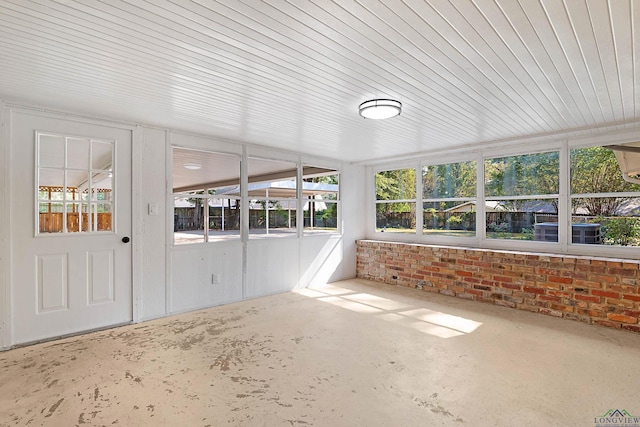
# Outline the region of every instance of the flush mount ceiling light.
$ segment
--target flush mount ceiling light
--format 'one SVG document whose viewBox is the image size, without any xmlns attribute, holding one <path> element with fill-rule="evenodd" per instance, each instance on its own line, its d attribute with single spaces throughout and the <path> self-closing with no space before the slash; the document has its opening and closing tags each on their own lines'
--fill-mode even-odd
<svg viewBox="0 0 640 427">
<path fill-rule="evenodd" d="M 361 103 L 359 107 L 359 113 L 363 118 L 374 119 L 387 119 L 399 115 L 402 109 L 402 105 L 399 101 L 387 99 L 375 99 Z"/>
<path fill-rule="evenodd" d="M 184 162 L 183 167 L 189 170 L 197 170 L 201 169 L 202 165 L 198 163 L 185 163 Z"/>
</svg>

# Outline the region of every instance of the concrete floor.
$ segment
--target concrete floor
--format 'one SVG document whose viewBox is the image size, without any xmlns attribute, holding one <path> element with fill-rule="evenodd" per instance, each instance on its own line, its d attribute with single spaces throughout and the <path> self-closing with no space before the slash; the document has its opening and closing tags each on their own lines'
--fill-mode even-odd
<svg viewBox="0 0 640 427">
<path fill-rule="evenodd" d="M 632 415 L 640 415 L 640 335 L 554 318 L 354 279 L 298 292 L 277 295 L 0 353 L 0 426 L 53 425 L 196 426 L 595 426 L 594 419 L 610 409 L 625 409 Z"/>
</svg>

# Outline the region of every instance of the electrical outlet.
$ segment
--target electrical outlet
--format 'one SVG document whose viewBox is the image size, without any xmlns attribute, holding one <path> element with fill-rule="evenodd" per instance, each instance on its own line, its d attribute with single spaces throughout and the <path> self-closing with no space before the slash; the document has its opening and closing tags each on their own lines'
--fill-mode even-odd
<svg viewBox="0 0 640 427">
<path fill-rule="evenodd" d="M 212 275 L 212 284 L 220 284 L 221 279 L 220 274 L 215 273 L 213 274 Z"/>
</svg>

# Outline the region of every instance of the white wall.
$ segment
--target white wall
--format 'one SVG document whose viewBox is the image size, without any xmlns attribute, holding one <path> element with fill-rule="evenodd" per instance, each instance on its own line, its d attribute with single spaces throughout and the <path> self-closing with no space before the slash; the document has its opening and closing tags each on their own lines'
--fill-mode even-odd
<svg viewBox="0 0 640 427">
<path fill-rule="evenodd" d="M 246 290 L 245 297 L 250 298 L 282 292 L 296 288 L 299 280 L 300 239 L 293 237 L 280 238 L 252 240 L 247 243 L 246 274 Z"/>
<path fill-rule="evenodd" d="M 243 262 L 243 246 L 241 242 L 227 242 L 219 244 L 207 244 L 192 246 L 179 246 L 172 249 L 170 258 L 171 266 L 171 275 L 168 281 L 169 291 L 169 312 L 180 312 L 242 300 Z M 219 275 L 219 283 L 212 283 L 212 274 Z"/>
<path fill-rule="evenodd" d="M 300 287 L 330 282 L 355 277 L 356 273 L 356 240 L 365 238 L 367 227 L 365 219 L 367 215 L 366 205 L 368 201 L 364 190 L 366 173 L 364 167 L 346 164 L 342 166 L 340 179 L 341 217 L 342 235 L 322 236 L 311 236 L 303 237 L 300 245 Z"/>
<path fill-rule="evenodd" d="M 228 141 L 171 131 L 167 143 L 167 156 L 173 146 L 291 161 L 303 164 L 336 168 L 342 172 L 340 177 L 342 236 L 338 234 L 247 239 L 243 241 L 171 246 L 171 221 L 168 215 L 167 244 L 168 248 L 167 313 L 174 313 L 282 292 L 318 283 L 355 277 L 355 240 L 365 236 L 365 227 L 363 222 L 365 202 L 363 188 L 365 175 L 363 166 L 348 165 L 338 161 L 304 156 L 294 153 L 253 146 L 245 146 Z M 213 274 L 220 275 L 220 283 L 212 283 Z M 167 206 L 171 202 L 167 194 Z"/>
<path fill-rule="evenodd" d="M 364 222 L 366 201 L 364 196 L 365 168 L 327 159 L 308 157 L 300 154 L 241 144 L 231 141 L 138 125 L 135 130 L 132 158 L 133 182 L 133 265 L 134 321 L 146 320 L 171 314 L 289 290 L 323 282 L 355 277 L 355 240 L 365 237 L 366 228 Z M 341 213 L 341 234 L 304 236 L 300 233 L 291 237 L 177 246 L 171 245 L 173 220 L 170 194 L 171 178 L 171 149 L 174 145 L 205 150 L 265 157 L 340 169 Z M 21 171 L 11 171 L 7 158 L 9 129 L 3 128 L 0 138 L 0 164 L 4 165 L 0 177 L 0 287 L 0 349 L 12 346 L 12 339 L 6 327 L 11 320 L 6 314 L 10 300 L 10 247 L 7 225 L 9 197 L 6 188 L 10 176 L 18 176 Z M 149 204 L 158 205 L 157 215 L 149 214 Z M 220 276 L 220 284 L 211 284 L 214 273 Z M 23 195 L 30 199 L 34 195 Z M 95 122 L 96 118 L 86 118 Z"/>
<path fill-rule="evenodd" d="M 159 129 L 138 127 L 134 138 L 133 157 L 134 189 L 134 258 L 134 320 L 147 319 L 161 316 L 166 313 L 166 257 L 167 245 L 166 220 L 167 216 L 166 195 L 166 131 Z M 158 206 L 158 215 L 149 215 L 149 206 L 152 202 Z"/>
</svg>

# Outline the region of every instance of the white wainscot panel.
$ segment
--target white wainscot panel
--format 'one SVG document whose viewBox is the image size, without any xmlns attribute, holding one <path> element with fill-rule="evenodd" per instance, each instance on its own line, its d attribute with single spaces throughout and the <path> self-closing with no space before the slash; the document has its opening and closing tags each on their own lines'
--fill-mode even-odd
<svg viewBox="0 0 640 427">
<path fill-rule="evenodd" d="M 110 302 L 114 300 L 114 251 L 94 251 L 87 254 L 88 258 L 87 262 L 88 270 L 88 303 L 93 304 L 97 303 Z"/>
<path fill-rule="evenodd" d="M 247 266 L 246 297 L 248 298 L 288 291 L 296 288 L 298 283 L 299 263 L 299 239 L 278 238 L 272 239 L 249 241 L 247 251 Z"/>
<path fill-rule="evenodd" d="M 37 276 L 38 298 L 38 313 L 43 313 L 66 309 L 68 308 L 68 261 L 67 254 L 52 254 L 48 255 L 37 256 Z"/>
<path fill-rule="evenodd" d="M 171 252 L 171 312 L 179 312 L 228 303 L 242 300 L 242 243 L 238 242 L 231 243 L 212 243 L 212 244 L 176 247 Z"/>
<path fill-rule="evenodd" d="M 344 258 L 343 249 L 343 240 L 341 236 L 335 235 L 329 236 L 314 236 L 303 238 L 301 242 L 300 259 L 300 280 L 299 287 L 305 287 L 311 285 L 325 284 L 331 281 L 337 280 L 336 275 L 340 273 L 340 268 Z"/>
<path fill-rule="evenodd" d="M 139 156 L 134 156 L 134 164 L 133 169 L 141 172 L 141 190 L 139 199 L 136 201 L 140 214 L 137 218 L 139 233 L 136 240 L 139 251 L 139 268 L 140 292 L 139 297 L 142 302 L 138 307 L 138 313 L 139 319 L 150 319 L 166 314 L 166 286 L 169 281 L 166 275 L 166 226 L 167 214 L 166 209 L 173 208 L 165 204 L 166 196 L 166 151 L 158 148 L 165 145 L 165 131 L 149 128 L 144 128 L 144 136 L 142 146 L 138 148 Z M 157 215 L 149 215 L 149 203 L 155 203 L 158 207 Z"/>
</svg>

